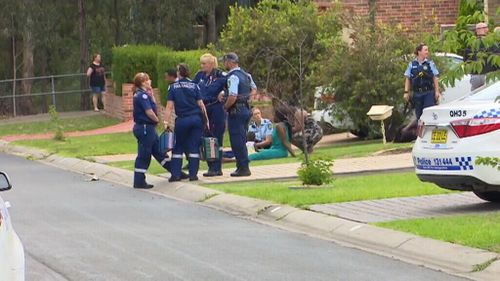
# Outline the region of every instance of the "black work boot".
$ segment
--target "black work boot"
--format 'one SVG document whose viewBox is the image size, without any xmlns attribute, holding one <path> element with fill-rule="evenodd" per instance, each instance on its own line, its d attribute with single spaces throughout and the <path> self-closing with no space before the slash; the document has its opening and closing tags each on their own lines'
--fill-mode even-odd
<svg viewBox="0 0 500 281">
<path fill-rule="evenodd" d="M 248 166 L 246 167 L 242 167 L 238 168 L 235 172 L 231 173 L 230 176 L 235 177 L 239 177 L 250 176 L 251 174 L 251 172 Z"/>
<path fill-rule="evenodd" d="M 180 179 L 183 180 L 184 179 L 188 179 L 189 177 L 189 176 L 186 172 L 182 171 L 181 170 L 181 175 Z"/>
<path fill-rule="evenodd" d="M 137 189 L 148 189 L 153 188 L 154 185 L 146 183 L 145 183 L 141 185 L 134 185 L 133 187 Z"/>
<path fill-rule="evenodd" d="M 208 172 L 204 173 L 203 174 L 204 177 L 208 177 L 221 176 L 223 175 L 222 171 L 213 171 L 209 170 Z"/>
</svg>

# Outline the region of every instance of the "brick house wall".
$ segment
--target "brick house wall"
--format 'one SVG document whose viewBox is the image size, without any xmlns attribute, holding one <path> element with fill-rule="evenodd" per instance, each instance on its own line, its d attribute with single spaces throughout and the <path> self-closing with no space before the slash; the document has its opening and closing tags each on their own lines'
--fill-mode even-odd
<svg viewBox="0 0 500 281">
<path fill-rule="evenodd" d="M 419 28 L 429 31 L 436 25 L 441 25 L 454 24 L 458 13 L 459 0 L 375 0 L 376 14 L 376 20 L 388 24 L 400 24 L 410 31 Z M 358 15 L 368 15 L 369 9 L 369 0 L 340 0 L 344 8 L 351 13 Z M 332 1 L 326 0 L 315 0 L 318 6 L 323 9 L 328 8 Z"/>
</svg>

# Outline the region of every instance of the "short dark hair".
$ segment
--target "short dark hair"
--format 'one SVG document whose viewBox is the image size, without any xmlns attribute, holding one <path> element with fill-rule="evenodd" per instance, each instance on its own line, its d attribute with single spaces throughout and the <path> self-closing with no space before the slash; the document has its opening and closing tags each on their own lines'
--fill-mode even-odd
<svg viewBox="0 0 500 281">
<path fill-rule="evenodd" d="M 172 77 L 177 77 L 177 73 L 176 69 L 172 68 L 168 69 L 165 73 L 165 75 Z"/>
<path fill-rule="evenodd" d="M 186 63 L 182 63 L 177 66 L 177 70 L 180 76 L 183 77 L 189 77 L 190 75 L 189 68 Z"/>
</svg>

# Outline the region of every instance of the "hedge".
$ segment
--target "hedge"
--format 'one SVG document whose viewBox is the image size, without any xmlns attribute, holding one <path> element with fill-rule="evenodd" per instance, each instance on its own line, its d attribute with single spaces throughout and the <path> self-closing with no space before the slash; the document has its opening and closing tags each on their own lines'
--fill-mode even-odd
<svg viewBox="0 0 500 281">
<path fill-rule="evenodd" d="M 155 45 L 128 45 L 121 47 L 114 47 L 112 50 L 112 58 L 113 62 L 112 73 L 113 79 L 116 83 L 117 87 L 115 91 L 117 95 L 121 95 L 121 84 L 126 83 L 132 83 L 134 75 L 138 72 L 145 72 L 149 74 L 153 84 L 153 87 L 157 87 L 157 81 L 156 77 L 158 77 L 157 67 L 157 57 L 159 53 L 166 52 L 172 52 L 171 50 L 163 46 Z"/>
<path fill-rule="evenodd" d="M 164 79 L 164 73 L 169 69 L 175 68 L 180 63 L 186 63 L 188 66 L 191 73 L 191 78 L 194 78 L 195 74 L 199 71 L 200 67 L 200 59 L 201 55 L 210 52 L 207 50 L 191 50 L 187 51 L 169 51 L 163 52 L 158 54 L 157 59 L 157 66 L 158 74 L 157 78 L 158 82 L 158 88 L 160 89 L 161 97 L 161 101 L 163 105 L 166 103 L 167 93 L 167 83 Z"/>
</svg>

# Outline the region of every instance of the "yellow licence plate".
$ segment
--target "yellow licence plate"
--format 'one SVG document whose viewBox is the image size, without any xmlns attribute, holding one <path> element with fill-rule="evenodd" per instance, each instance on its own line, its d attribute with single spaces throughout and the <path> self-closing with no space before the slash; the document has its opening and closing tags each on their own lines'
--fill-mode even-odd
<svg viewBox="0 0 500 281">
<path fill-rule="evenodd" d="M 432 132 L 431 139 L 431 143 L 446 143 L 447 141 L 447 130 L 433 130 Z"/>
</svg>

